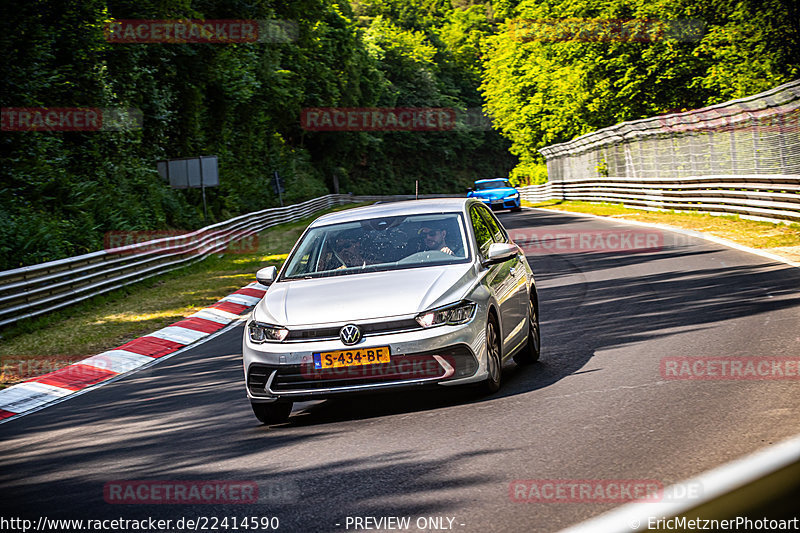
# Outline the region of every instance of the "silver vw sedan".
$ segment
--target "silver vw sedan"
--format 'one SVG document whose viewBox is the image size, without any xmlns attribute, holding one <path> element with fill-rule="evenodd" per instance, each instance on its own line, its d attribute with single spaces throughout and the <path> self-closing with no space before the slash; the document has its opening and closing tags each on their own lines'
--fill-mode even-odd
<svg viewBox="0 0 800 533">
<path fill-rule="evenodd" d="M 520 365 L 538 360 L 540 347 L 537 294 L 532 271 L 521 250 L 511 239 L 495 215 L 478 200 L 461 198 L 411 201 L 363 207 L 321 216 L 305 230 L 278 274 L 274 266 L 258 271 L 257 280 L 270 288 L 254 309 L 244 332 L 243 357 L 247 393 L 257 418 L 266 425 L 286 421 L 294 401 L 326 398 L 341 394 L 404 388 L 474 384 L 488 394 L 500 388 L 503 363 L 512 358 Z"/>
</svg>

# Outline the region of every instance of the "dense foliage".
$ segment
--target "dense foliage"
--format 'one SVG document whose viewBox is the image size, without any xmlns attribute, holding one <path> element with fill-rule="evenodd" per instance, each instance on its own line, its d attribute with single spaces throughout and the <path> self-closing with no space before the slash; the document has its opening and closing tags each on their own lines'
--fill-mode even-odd
<svg viewBox="0 0 800 533">
<path fill-rule="evenodd" d="M 416 179 L 422 193 L 461 192 L 476 178 L 506 175 L 515 163 L 507 142 L 495 131 L 395 132 L 310 132 L 300 126 L 301 109 L 308 107 L 376 107 L 407 106 L 480 108 L 478 58 L 452 27 L 472 27 L 450 5 L 418 30 L 367 5 L 357 5 L 358 16 L 346 1 L 296 0 L 289 2 L 223 0 L 179 1 L 141 0 L 17 0 L 1 4 L 2 107 L 131 107 L 143 110 L 143 129 L 125 132 L 3 132 L 0 178 L 0 270 L 101 249 L 105 231 L 198 227 L 204 225 L 200 190 L 171 190 L 156 172 L 156 160 L 216 154 L 219 158 L 220 188 L 206 190 L 213 221 L 279 204 L 270 177 L 278 170 L 285 183 L 284 201 L 289 203 L 334 192 L 335 181 L 343 193 L 413 193 Z M 132 44 L 108 42 L 104 34 L 104 22 L 114 19 L 240 19 L 292 21 L 296 30 L 285 42 Z M 486 16 L 472 14 L 476 25 L 486 24 Z"/>
<path fill-rule="evenodd" d="M 411 193 L 418 179 L 421 192 L 460 192 L 476 178 L 512 176 L 516 183 L 542 182 L 545 178 L 537 149 L 616 122 L 700 106 L 758 92 L 800 75 L 800 24 L 793 0 L 441 0 L 175 0 L 11 0 L 0 6 L 1 106 L 6 107 L 131 107 L 143 110 L 143 129 L 124 132 L 1 132 L 2 164 L 0 172 L 0 270 L 101 249 L 105 231 L 200 227 L 204 223 L 199 190 L 171 190 L 156 173 L 156 160 L 216 154 L 220 164 L 221 187 L 207 191 L 212 221 L 278 204 L 269 178 L 277 170 L 286 182 L 285 202 L 293 202 L 334 191 L 361 193 Z M 116 19 L 188 19 L 292 20 L 297 32 L 289 42 L 222 44 L 119 44 L 105 39 L 104 23 Z M 301 128 L 300 113 L 307 107 L 396 107 L 446 107 L 465 112 L 485 109 L 493 116 L 495 131 L 466 126 L 445 132 L 312 132 Z M 526 21 L 566 20 L 701 21 L 700 32 L 690 39 L 664 35 L 654 39 L 525 39 Z"/>
<path fill-rule="evenodd" d="M 486 55 L 482 90 L 496 126 L 513 142 L 512 152 L 520 157 L 520 163 L 513 173 L 520 180 L 539 172 L 541 158 L 536 149 L 623 121 L 696 108 L 757 93 L 800 77 L 800 9 L 796 0 L 524 0 L 499 0 L 496 16 L 502 24 L 490 41 L 490 50 Z"/>
</svg>

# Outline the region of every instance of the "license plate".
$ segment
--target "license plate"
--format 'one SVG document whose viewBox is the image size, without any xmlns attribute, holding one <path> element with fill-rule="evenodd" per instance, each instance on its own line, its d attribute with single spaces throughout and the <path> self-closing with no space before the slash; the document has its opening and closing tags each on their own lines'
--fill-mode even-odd
<svg viewBox="0 0 800 533">
<path fill-rule="evenodd" d="M 353 366 L 357 366 L 386 363 L 390 363 L 390 355 L 389 346 L 384 347 L 376 347 L 313 353 L 315 369 L 322 369 Z"/>
</svg>

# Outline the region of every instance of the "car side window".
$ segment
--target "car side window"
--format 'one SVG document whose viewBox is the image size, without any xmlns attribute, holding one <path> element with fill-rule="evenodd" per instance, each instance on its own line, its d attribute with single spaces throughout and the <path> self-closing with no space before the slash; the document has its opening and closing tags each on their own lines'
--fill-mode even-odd
<svg viewBox="0 0 800 533">
<path fill-rule="evenodd" d="M 481 215 L 485 218 L 486 224 L 494 241 L 494 242 L 503 243 L 508 242 L 508 238 L 506 233 L 498 223 L 492 214 L 486 209 L 480 209 Z"/>
<path fill-rule="evenodd" d="M 493 241 L 492 233 L 484 218 L 481 214 L 478 206 L 475 206 L 470 209 L 470 216 L 471 222 L 477 243 L 479 253 L 484 257 L 487 255 L 489 247 Z"/>
</svg>

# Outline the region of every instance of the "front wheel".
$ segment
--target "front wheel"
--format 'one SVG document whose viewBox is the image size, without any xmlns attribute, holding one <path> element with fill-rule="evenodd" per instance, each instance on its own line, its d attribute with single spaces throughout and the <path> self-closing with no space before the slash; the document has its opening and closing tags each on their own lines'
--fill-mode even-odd
<svg viewBox="0 0 800 533">
<path fill-rule="evenodd" d="M 257 419 L 263 424 L 270 425 L 282 423 L 287 421 L 291 412 L 292 406 L 292 402 L 280 401 L 272 403 L 259 403 L 251 402 L 252 409 Z"/>
<path fill-rule="evenodd" d="M 487 357 L 487 368 L 488 374 L 487 378 L 481 385 L 482 392 L 486 394 L 491 394 L 496 392 L 500 389 L 502 374 L 502 365 L 500 345 L 500 339 L 496 325 L 493 319 L 490 319 L 487 324 L 486 335 Z"/>
<path fill-rule="evenodd" d="M 526 346 L 514 356 L 514 361 L 519 365 L 524 365 L 531 364 L 539 360 L 541 347 L 540 346 L 540 331 L 538 315 L 538 306 L 535 298 L 532 293 L 529 303 L 528 317 L 529 323 L 529 327 L 528 338 Z"/>
</svg>

